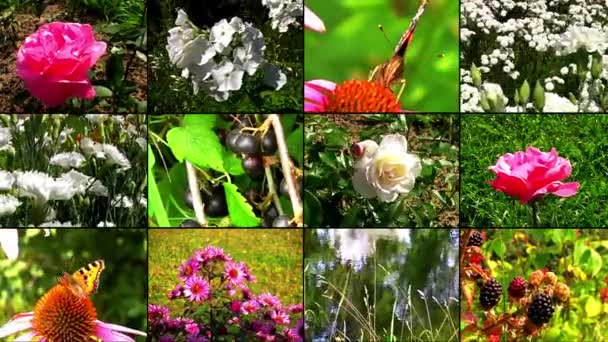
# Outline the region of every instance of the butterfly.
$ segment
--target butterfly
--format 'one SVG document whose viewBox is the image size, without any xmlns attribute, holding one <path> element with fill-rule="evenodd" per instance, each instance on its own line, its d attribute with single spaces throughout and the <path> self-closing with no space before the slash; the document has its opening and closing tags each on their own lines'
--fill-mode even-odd
<svg viewBox="0 0 608 342">
<path fill-rule="evenodd" d="M 63 278 L 64 282 L 75 296 L 82 298 L 90 296 L 97 291 L 101 273 L 105 268 L 105 264 L 103 260 L 96 260 L 81 268 L 77 271 L 70 275 L 64 271 Z"/>
<path fill-rule="evenodd" d="M 405 32 L 396 46 L 392 57 L 386 62 L 376 67 L 372 73 L 371 80 L 375 81 L 387 88 L 391 87 L 396 81 L 402 78 L 405 53 L 408 46 L 413 37 L 416 26 L 426 7 L 428 0 L 422 0 L 417 12 L 413 18 L 408 28 Z"/>
</svg>

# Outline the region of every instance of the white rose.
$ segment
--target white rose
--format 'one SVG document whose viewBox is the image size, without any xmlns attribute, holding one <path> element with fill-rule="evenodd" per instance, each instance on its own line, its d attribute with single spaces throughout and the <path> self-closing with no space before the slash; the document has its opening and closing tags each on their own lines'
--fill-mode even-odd
<svg viewBox="0 0 608 342">
<path fill-rule="evenodd" d="M 360 158 L 356 161 L 354 166 L 355 172 L 352 179 L 355 190 L 366 198 L 378 197 L 381 201 L 392 202 L 401 194 L 407 194 L 412 190 L 415 184 L 415 178 L 420 175 L 421 167 L 419 158 L 413 154 L 407 153 L 407 141 L 402 135 L 392 134 L 383 137 L 379 147 L 375 141 L 367 140 L 355 144 L 355 153 L 360 152 Z"/>
</svg>

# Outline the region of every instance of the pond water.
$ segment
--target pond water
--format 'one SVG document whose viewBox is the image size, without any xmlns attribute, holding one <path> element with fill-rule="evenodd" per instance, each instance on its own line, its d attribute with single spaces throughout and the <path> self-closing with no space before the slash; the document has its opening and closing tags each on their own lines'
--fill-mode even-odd
<svg viewBox="0 0 608 342">
<path fill-rule="evenodd" d="M 456 341 L 458 334 L 458 249 L 458 230 L 434 229 L 309 229 L 305 231 L 305 281 L 306 341 L 416 341 L 422 340 Z"/>
</svg>

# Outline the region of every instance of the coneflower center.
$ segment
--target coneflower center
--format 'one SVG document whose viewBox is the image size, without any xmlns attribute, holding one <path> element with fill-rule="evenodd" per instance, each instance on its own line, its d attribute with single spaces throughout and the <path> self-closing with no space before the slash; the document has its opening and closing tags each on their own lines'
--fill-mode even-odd
<svg viewBox="0 0 608 342">
<path fill-rule="evenodd" d="M 392 91 L 376 82 L 372 81 L 350 80 L 337 85 L 334 91 L 329 98 L 329 102 L 326 108 L 326 112 L 333 113 L 353 113 L 372 112 L 376 113 L 391 112 L 398 112 L 402 110 L 398 99 Z"/>
<path fill-rule="evenodd" d="M 65 279 L 61 279 L 58 284 L 46 293 L 37 303 L 34 310 L 34 316 L 32 324 L 35 332 L 40 336 L 44 337 L 48 341 L 62 341 L 66 342 L 75 341 L 90 341 L 95 334 L 95 322 L 97 318 L 95 307 L 89 298 L 85 296 L 77 296 L 69 289 L 69 285 Z"/>
</svg>

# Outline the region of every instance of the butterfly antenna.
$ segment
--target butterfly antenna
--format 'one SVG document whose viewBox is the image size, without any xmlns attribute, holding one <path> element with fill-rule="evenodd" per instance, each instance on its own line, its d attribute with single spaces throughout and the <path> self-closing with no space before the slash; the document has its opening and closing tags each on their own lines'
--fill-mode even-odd
<svg viewBox="0 0 608 342">
<path fill-rule="evenodd" d="M 387 43 L 391 46 L 393 46 L 393 44 L 390 40 L 386 34 L 386 33 L 382 24 L 378 24 L 378 30 L 382 32 Z"/>
<path fill-rule="evenodd" d="M 394 52 L 394 55 L 404 56 L 406 50 L 413 36 L 417 24 L 425 9 L 427 5 L 429 0 L 422 0 L 422 1 L 406 32 L 401 39 Z"/>
</svg>

